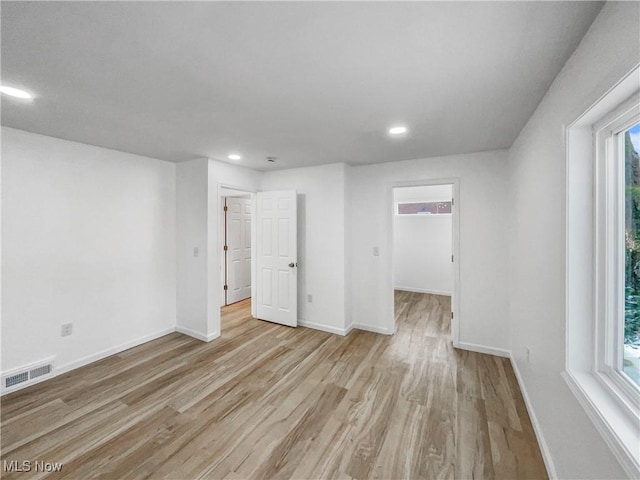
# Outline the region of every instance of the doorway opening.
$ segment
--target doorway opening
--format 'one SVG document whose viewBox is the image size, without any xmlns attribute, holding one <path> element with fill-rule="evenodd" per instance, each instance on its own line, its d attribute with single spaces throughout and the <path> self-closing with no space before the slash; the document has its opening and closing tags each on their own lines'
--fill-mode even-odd
<svg viewBox="0 0 640 480">
<path fill-rule="evenodd" d="M 457 339 L 457 322 L 454 330 L 455 294 L 456 290 L 455 251 L 457 229 L 456 225 L 455 186 L 452 182 L 440 184 L 399 186 L 393 188 L 393 258 L 392 279 L 394 306 L 395 331 L 406 326 L 419 329 L 433 335 L 445 335 L 449 339 Z"/>
<path fill-rule="evenodd" d="M 297 326 L 297 193 L 292 190 L 258 192 L 220 185 L 218 197 L 219 204 L 218 230 L 220 277 L 220 289 L 216 288 L 216 298 L 219 294 L 220 334 L 229 325 L 236 325 L 252 318 L 292 326 Z"/>
<path fill-rule="evenodd" d="M 221 248 L 221 283 L 222 287 L 221 298 L 221 307 L 244 302 L 250 306 L 252 291 L 252 219 L 253 201 L 250 193 L 243 192 L 226 189 L 221 189 L 221 201 L 222 211 L 220 216 Z"/>
</svg>

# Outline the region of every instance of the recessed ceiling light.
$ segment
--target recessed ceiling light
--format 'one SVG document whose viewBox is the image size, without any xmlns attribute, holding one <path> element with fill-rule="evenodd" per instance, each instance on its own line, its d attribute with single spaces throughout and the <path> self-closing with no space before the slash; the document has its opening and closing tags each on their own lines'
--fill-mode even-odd
<svg viewBox="0 0 640 480">
<path fill-rule="evenodd" d="M 237 154 L 231 154 L 227 157 L 231 160 L 240 160 L 241 158 L 241 156 Z"/>
<path fill-rule="evenodd" d="M 402 134 L 407 132 L 407 128 L 403 126 L 397 126 L 389 129 L 389 134 L 393 135 L 397 135 Z"/>
<path fill-rule="evenodd" d="M 5 86 L 0 86 L 0 92 L 4 94 L 18 98 L 24 99 L 28 99 L 33 98 L 31 94 L 25 91 L 11 87 Z"/>
</svg>

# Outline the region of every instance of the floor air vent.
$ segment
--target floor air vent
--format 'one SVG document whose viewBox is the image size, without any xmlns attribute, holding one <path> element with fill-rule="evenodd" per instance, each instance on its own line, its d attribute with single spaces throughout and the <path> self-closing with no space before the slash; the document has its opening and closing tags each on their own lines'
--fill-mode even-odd
<svg viewBox="0 0 640 480">
<path fill-rule="evenodd" d="M 47 364 L 30 370 L 29 373 L 29 378 L 32 379 L 36 378 L 41 376 L 50 374 L 52 370 L 52 366 L 51 364 Z"/>
<path fill-rule="evenodd" d="M 51 375 L 53 371 L 53 362 L 44 363 L 36 364 L 14 373 L 8 374 L 2 377 L 2 388 L 3 390 L 11 388 L 26 382 L 29 382 L 37 378 Z"/>
<path fill-rule="evenodd" d="M 6 377 L 5 378 L 5 388 L 8 388 L 18 384 L 21 383 L 28 381 L 29 377 L 29 373 L 27 372 L 23 372 L 16 374 Z"/>
</svg>

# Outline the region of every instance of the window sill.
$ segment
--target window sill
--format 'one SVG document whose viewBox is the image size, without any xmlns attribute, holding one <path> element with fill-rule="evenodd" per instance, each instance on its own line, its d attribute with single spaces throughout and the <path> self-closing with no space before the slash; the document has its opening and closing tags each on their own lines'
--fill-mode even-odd
<svg viewBox="0 0 640 480">
<path fill-rule="evenodd" d="M 611 391 L 593 374 L 587 373 L 565 371 L 561 374 L 576 397 L 630 478 L 640 478 L 640 425 L 637 418 L 633 418 L 622 406 Z"/>
</svg>

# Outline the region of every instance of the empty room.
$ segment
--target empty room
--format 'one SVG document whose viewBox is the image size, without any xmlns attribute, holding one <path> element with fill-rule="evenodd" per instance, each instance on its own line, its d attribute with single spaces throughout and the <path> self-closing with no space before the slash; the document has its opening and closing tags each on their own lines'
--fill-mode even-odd
<svg viewBox="0 0 640 480">
<path fill-rule="evenodd" d="M 262 479 L 640 479 L 640 3 L 636 1 L 356 2 L 1 1 L 1 75 L 0 475 L 8 479 Z"/>
</svg>

